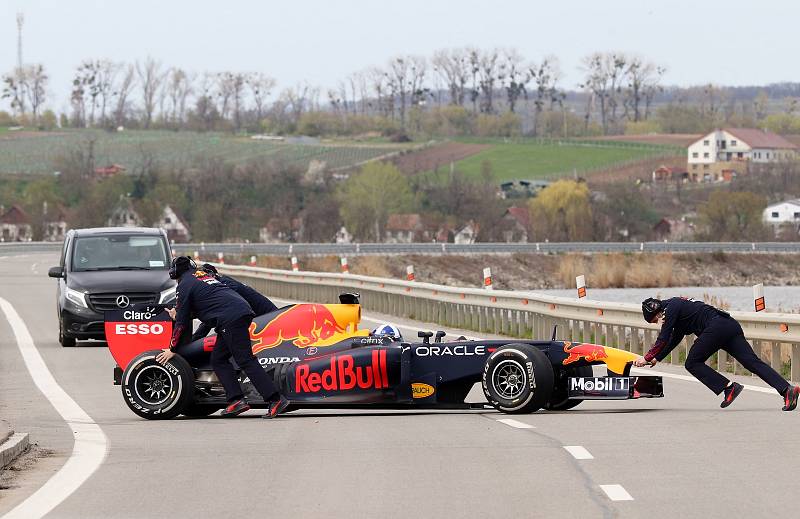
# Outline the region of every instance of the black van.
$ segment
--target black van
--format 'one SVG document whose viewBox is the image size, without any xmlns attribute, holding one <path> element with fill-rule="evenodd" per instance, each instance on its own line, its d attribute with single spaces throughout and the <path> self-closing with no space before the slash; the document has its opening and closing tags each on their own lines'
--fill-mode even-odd
<svg viewBox="0 0 800 519">
<path fill-rule="evenodd" d="M 122 309 L 135 304 L 169 304 L 174 302 L 176 295 L 176 282 L 168 277 L 168 272 L 171 260 L 171 250 L 166 233 L 163 229 L 118 227 L 70 230 L 66 235 L 59 266 L 49 269 L 48 276 L 59 279 L 57 294 L 57 308 L 59 320 L 59 341 L 63 347 L 75 346 L 76 340 L 92 339 L 105 340 L 104 321 L 104 311 Z"/>
</svg>

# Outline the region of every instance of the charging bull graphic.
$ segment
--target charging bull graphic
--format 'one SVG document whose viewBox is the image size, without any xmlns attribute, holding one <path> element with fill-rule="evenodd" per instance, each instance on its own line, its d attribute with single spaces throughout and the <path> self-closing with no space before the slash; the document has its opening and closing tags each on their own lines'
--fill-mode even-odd
<svg viewBox="0 0 800 519">
<path fill-rule="evenodd" d="M 327 305 L 319 304 L 305 304 L 292 307 L 281 313 L 268 322 L 262 330 L 256 332 L 257 324 L 253 322 L 250 327 L 250 335 L 253 342 L 252 349 L 254 354 L 264 350 L 278 346 L 286 341 L 290 341 L 299 348 L 305 348 L 313 345 L 324 346 L 328 343 L 332 344 L 339 340 L 334 337 L 346 332 L 348 323 L 341 324 Z"/>
<path fill-rule="evenodd" d="M 574 345 L 570 342 L 564 342 L 564 352 L 568 354 L 567 358 L 565 358 L 562 364 L 567 365 L 583 359 L 589 362 L 593 362 L 606 359 L 608 356 L 604 347 L 602 346 L 591 344 L 580 344 Z"/>
</svg>

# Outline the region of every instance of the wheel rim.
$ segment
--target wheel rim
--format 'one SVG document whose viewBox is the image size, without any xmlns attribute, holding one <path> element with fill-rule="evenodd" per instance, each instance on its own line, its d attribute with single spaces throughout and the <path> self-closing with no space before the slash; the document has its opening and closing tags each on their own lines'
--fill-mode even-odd
<svg viewBox="0 0 800 519">
<path fill-rule="evenodd" d="M 511 360 L 504 360 L 496 366 L 492 379 L 494 387 L 500 397 L 504 399 L 512 400 L 518 398 L 523 392 L 526 381 L 526 375 L 522 365 L 515 361 Z"/>
<path fill-rule="evenodd" d="M 137 374 L 134 383 L 134 387 L 139 398 L 147 405 L 156 406 L 166 401 L 171 393 L 173 386 L 172 380 L 168 372 L 161 365 L 152 365 L 144 368 Z"/>
</svg>

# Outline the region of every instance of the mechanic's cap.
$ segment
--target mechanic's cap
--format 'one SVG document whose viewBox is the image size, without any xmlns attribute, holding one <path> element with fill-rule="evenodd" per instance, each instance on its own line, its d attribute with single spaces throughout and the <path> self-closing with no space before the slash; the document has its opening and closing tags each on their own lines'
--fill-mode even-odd
<svg viewBox="0 0 800 519">
<path fill-rule="evenodd" d="M 379 337 L 389 337 L 395 340 L 402 340 L 402 336 L 399 329 L 396 325 L 389 323 L 383 323 L 376 327 L 371 333 L 372 336 Z"/>
<path fill-rule="evenodd" d="M 183 273 L 187 271 L 191 268 L 196 268 L 196 265 L 190 256 L 180 256 L 173 259 L 169 271 L 169 277 L 172 279 L 178 279 Z"/>
<path fill-rule="evenodd" d="M 204 263 L 202 266 L 202 270 L 203 270 L 208 273 L 213 275 L 216 276 L 218 275 L 218 272 L 215 266 L 209 263 Z"/>
<path fill-rule="evenodd" d="M 655 322 L 656 317 L 663 309 L 663 304 L 661 300 L 654 298 L 646 298 L 642 303 L 642 311 L 644 319 L 648 322 L 651 323 Z"/>
</svg>

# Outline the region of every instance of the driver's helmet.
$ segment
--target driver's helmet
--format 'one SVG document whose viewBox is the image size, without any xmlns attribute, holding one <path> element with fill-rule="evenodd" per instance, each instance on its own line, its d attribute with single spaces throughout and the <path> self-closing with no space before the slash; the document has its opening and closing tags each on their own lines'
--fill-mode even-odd
<svg viewBox="0 0 800 519">
<path fill-rule="evenodd" d="M 371 332 L 371 336 L 378 337 L 387 337 L 393 340 L 398 341 L 402 340 L 402 336 L 399 329 L 396 325 L 389 323 L 383 323 L 378 326 Z"/>
</svg>

